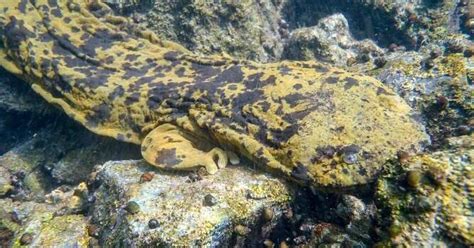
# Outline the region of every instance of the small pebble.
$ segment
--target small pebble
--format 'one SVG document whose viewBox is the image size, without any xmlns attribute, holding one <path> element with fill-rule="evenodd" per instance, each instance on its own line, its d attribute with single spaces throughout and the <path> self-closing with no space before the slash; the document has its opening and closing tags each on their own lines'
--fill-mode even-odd
<svg viewBox="0 0 474 248">
<path fill-rule="evenodd" d="M 409 171 L 407 174 L 407 183 L 411 188 L 415 188 L 419 187 L 419 186 L 421 182 L 421 178 L 422 180 L 423 174 L 419 171 L 415 170 L 413 171 Z"/>
<path fill-rule="evenodd" d="M 281 19 L 280 18 L 279 23 L 280 27 L 287 29 L 289 28 L 289 24 L 285 21 L 287 20 Z"/>
<path fill-rule="evenodd" d="M 235 225 L 234 231 L 237 235 L 242 236 L 246 236 L 250 231 L 251 230 L 247 227 L 242 225 L 237 225 L 236 227 Z"/>
<path fill-rule="evenodd" d="M 416 14 L 415 13 L 411 13 L 413 14 L 410 14 L 408 18 L 409 22 L 414 23 L 418 21 L 418 18 Z"/>
<path fill-rule="evenodd" d="M 472 45 L 470 45 L 465 48 L 464 55 L 466 57 L 472 57 L 474 54 L 474 44 Z M 474 23 L 474 18 L 473 21 Z"/>
<path fill-rule="evenodd" d="M 399 221 L 393 221 L 395 222 L 391 224 L 391 227 L 390 225 L 388 232 L 389 230 L 390 237 L 394 238 L 395 237 L 399 235 L 402 231 L 402 229 L 399 223 L 397 222 Z"/>
<path fill-rule="evenodd" d="M 196 173 L 193 172 L 189 174 L 188 179 L 189 177 L 189 182 L 196 182 L 202 180 L 201 174 L 200 176 L 198 173 Z"/>
<path fill-rule="evenodd" d="M 272 248 L 274 247 L 274 242 L 268 239 L 266 239 L 263 243 L 265 247 Z"/>
<path fill-rule="evenodd" d="M 159 227 L 159 222 L 155 219 L 151 219 L 148 223 L 148 227 L 151 229 L 155 229 L 155 228 Z"/>
<path fill-rule="evenodd" d="M 293 242 L 297 245 L 300 245 L 306 242 L 306 237 L 303 235 L 293 238 Z"/>
<path fill-rule="evenodd" d="M 146 172 L 142 174 L 140 178 L 140 183 L 148 182 L 152 180 L 154 178 L 155 174 L 154 172 Z"/>
<path fill-rule="evenodd" d="M 128 212 L 132 214 L 135 214 L 139 212 L 140 211 L 140 207 L 139 204 L 134 201 L 129 201 L 126 206 L 125 209 Z"/>
<path fill-rule="evenodd" d="M 461 125 L 456 128 L 456 133 L 460 135 L 467 135 L 471 132 L 471 128 L 467 125 Z"/>
<path fill-rule="evenodd" d="M 402 164 L 407 162 L 410 157 L 410 154 L 408 152 L 404 151 L 399 151 L 397 154 L 397 156 L 399 163 L 403 163 Z"/>
<path fill-rule="evenodd" d="M 430 57 L 433 59 L 438 57 L 442 55 L 442 50 L 438 48 L 433 49 L 430 53 Z"/>
<path fill-rule="evenodd" d="M 293 218 L 294 216 L 294 214 L 292 208 L 288 208 L 285 212 L 284 210 L 284 214 L 285 218 L 289 220 Z"/>
<path fill-rule="evenodd" d="M 273 209 L 268 207 L 263 209 L 263 217 L 265 221 L 269 222 L 273 219 L 274 213 Z"/>
<path fill-rule="evenodd" d="M 33 239 L 33 235 L 30 233 L 25 233 L 21 236 L 20 240 L 20 244 L 23 245 L 28 245 L 32 243 Z"/>
<path fill-rule="evenodd" d="M 438 96 L 436 100 L 437 107 L 441 110 L 443 110 L 447 108 L 449 103 L 449 101 L 447 97 L 443 96 Z"/>
<path fill-rule="evenodd" d="M 427 59 L 423 61 L 422 62 L 423 67 L 426 69 L 430 69 L 434 67 L 435 65 L 434 61 L 432 61 L 434 60 L 430 58 L 428 59 Z"/>
<path fill-rule="evenodd" d="M 346 64 L 347 66 L 351 66 L 357 63 L 357 59 L 355 57 L 351 57 L 347 59 Z"/>
<path fill-rule="evenodd" d="M 357 57 L 358 61 L 363 62 L 361 63 L 365 63 L 369 61 L 370 61 L 370 56 L 368 54 L 364 53 L 362 54 L 361 54 Z"/>
<path fill-rule="evenodd" d="M 87 226 L 88 235 L 92 237 L 96 237 L 96 239 L 99 235 L 99 229 L 96 225 L 92 225 L 92 224 Z"/>
<path fill-rule="evenodd" d="M 279 247 L 282 248 L 289 248 L 288 244 L 284 241 L 281 242 Z"/>
<path fill-rule="evenodd" d="M 462 42 L 459 40 L 450 40 L 449 42 L 448 40 L 447 46 L 448 50 L 452 53 L 462 53 L 464 49 Z"/>
<path fill-rule="evenodd" d="M 386 61 L 385 57 L 377 57 L 374 61 L 374 65 L 378 68 L 382 68 L 387 63 L 387 59 Z"/>
<path fill-rule="evenodd" d="M 393 52 L 397 51 L 398 47 L 398 45 L 394 43 L 390 44 L 388 48 L 389 50 L 389 51 Z"/>
<path fill-rule="evenodd" d="M 204 206 L 209 206 L 209 207 L 213 206 L 217 204 L 217 200 L 213 195 L 209 194 L 207 194 L 204 198 Z"/>
</svg>

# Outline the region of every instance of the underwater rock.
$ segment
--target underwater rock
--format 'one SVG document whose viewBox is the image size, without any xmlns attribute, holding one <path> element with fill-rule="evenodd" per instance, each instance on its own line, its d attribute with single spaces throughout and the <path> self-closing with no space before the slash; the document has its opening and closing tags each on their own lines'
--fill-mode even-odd
<svg viewBox="0 0 474 248">
<path fill-rule="evenodd" d="M 76 184 L 87 179 L 89 173 L 91 173 L 94 165 L 99 164 L 112 159 L 127 159 L 140 157 L 139 148 L 133 145 L 122 143 L 114 140 L 96 136 L 85 129 L 70 121 L 61 121 L 61 118 L 57 118 L 58 123 L 54 123 L 41 129 L 24 142 L 4 154 L 0 158 L 0 166 L 1 170 L 6 172 L 0 175 L 0 188 L 5 189 L 9 188 L 13 197 L 20 199 L 26 199 L 31 197 L 34 199 L 40 199 L 58 183 L 63 183 Z M 17 171 L 25 174 L 24 178 L 19 179 L 12 190 L 8 184 Z"/>
<path fill-rule="evenodd" d="M 10 174 L 6 168 L 2 167 L 0 167 L 0 197 L 5 195 L 6 194 L 11 190 L 14 189 L 13 185 L 11 185 L 10 178 Z"/>
<path fill-rule="evenodd" d="M 446 149 L 428 154 L 424 154 L 412 157 L 402 164 L 395 162 L 388 165 L 386 174 L 378 181 L 376 191 L 376 204 L 379 209 L 378 225 L 386 232 L 382 236 L 386 239 L 379 244 L 393 245 L 402 244 L 410 246 L 445 246 L 449 247 L 465 245 L 470 246 L 474 245 L 474 211 L 472 207 L 474 203 L 474 141 L 473 135 L 452 138 L 448 139 L 448 145 Z M 417 171 L 421 174 L 417 188 L 413 188 L 407 184 L 407 177 L 411 171 Z"/>
<path fill-rule="evenodd" d="M 81 215 L 66 215 L 58 216 L 54 213 L 59 210 L 59 205 L 48 204 L 32 202 L 19 202 L 8 199 L 0 199 L 0 227 L 14 234 L 7 239 L 1 240 L 1 244 L 5 244 L 5 247 L 18 247 L 22 245 L 28 245 L 31 247 L 87 247 L 90 238 L 87 232 L 87 218 Z"/>
<path fill-rule="evenodd" d="M 136 146 L 119 142 L 113 140 L 100 137 L 91 137 L 92 141 L 89 146 L 86 138 L 78 148 L 69 150 L 60 160 L 51 166 L 51 176 L 60 183 L 75 184 L 86 180 L 89 174 L 92 172 L 95 165 L 102 164 L 110 160 L 135 159 L 141 158 Z"/>
<path fill-rule="evenodd" d="M 46 164 L 54 163 L 59 155 L 68 147 L 68 142 L 62 143 L 58 142 L 59 146 L 55 146 L 47 144 L 47 140 L 53 140 L 54 134 L 44 131 L 30 138 L 31 139 L 0 156 L 0 166 L 4 172 L 1 177 L 8 178 L 8 179 L 13 178 L 15 174 L 21 172 L 25 176 L 21 178 L 17 178 L 12 191 L 12 197 L 19 199 L 32 198 L 41 198 L 48 190 L 51 186 L 51 180 L 42 172 L 44 171 L 40 168 Z"/>
<path fill-rule="evenodd" d="M 1 155 L 18 145 L 26 141 L 43 126 L 50 121 L 55 111 L 54 107 L 47 104 L 26 85 L 20 80 L 16 78 L 9 73 L 0 68 L 0 155 Z"/>
<path fill-rule="evenodd" d="M 384 51 L 380 48 L 371 40 L 367 39 L 360 41 L 353 38 L 349 30 L 349 25 L 347 19 L 341 14 L 335 14 L 328 17 L 321 19 L 316 26 L 310 27 L 300 28 L 292 31 L 288 42 L 285 46 L 285 57 L 294 60 L 322 60 L 340 66 L 346 66 L 361 60 L 365 56 L 369 60 L 383 55 Z"/>
<path fill-rule="evenodd" d="M 161 171 L 155 173 L 154 180 L 140 183 L 142 173 L 155 170 L 143 162 L 137 161 L 114 161 L 105 164 L 99 168 L 97 179 L 100 186 L 95 193 L 96 201 L 93 212 L 93 223 L 101 223 L 102 231 L 99 238 L 104 245 L 109 246 L 121 244 L 136 246 L 160 245 L 169 246 L 203 246 L 216 247 L 230 244 L 235 236 L 234 229 L 238 224 L 248 227 L 250 232 L 244 237 L 249 240 L 255 240 L 258 231 L 264 208 L 271 207 L 274 212 L 271 222 L 276 223 L 281 216 L 281 209 L 289 202 L 292 189 L 282 181 L 263 173 L 254 173 L 247 169 L 236 166 L 231 166 L 221 170 L 215 175 L 203 176 L 202 180 L 192 182 L 186 173 L 177 173 Z M 140 210 L 131 214 L 125 210 L 129 202 L 134 202 Z M 216 201 L 211 204 L 203 204 L 203 200 L 211 194 Z"/>
<path fill-rule="evenodd" d="M 285 1 L 259 1 L 255 0 L 241 1 L 174 1 L 156 1 L 153 8 L 143 15 L 135 12 L 133 18 L 137 19 L 142 16 L 141 20 L 148 28 L 156 33 L 159 37 L 177 42 L 196 53 L 201 54 L 214 54 L 223 52 L 238 58 L 250 59 L 263 62 L 279 60 L 283 49 L 283 41 L 288 32 L 284 22 L 281 18 L 279 12 L 283 6 Z"/>
<path fill-rule="evenodd" d="M 51 111 L 52 107 L 49 105 L 36 94 L 26 85 L 21 80 L 16 78 L 2 68 L 0 68 L 0 110 L 8 111 L 25 112 L 38 114 L 43 115 L 47 114 Z"/>
<path fill-rule="evenodd" d="M 446 40 L 440 44 L 431 44 L 416 52 L 395 52 L 386 56 L 388 62 L 383 68 L 372 73 L 381 81 L 389 86 L 405 99 L 409 105 L 417 111 L 426 126 L 434 147 L 439 147 L 445 138 L 464 134 L 459 132 L 459 127 L 467 126 L 467 133 L 472 132 L 472 121 L 474 117 L 474 87 L 471 82 L 474 71 L 474 65 L 469 58 L 465 58 L 463 52 L 445 54 L 433 57 L 433 50 L 447 50 Z M 429 60 L 432 66 L 426 67 L 426 60 Z"/>
<path fill-rule="evenodd" d="M 306 245 L 300 245 L 296 247 L 323 247 L 327 248 L 334 247 L 361 247 L 359 248 L 371 247 L 364 242 L 358 240 L 357 234 L 350 234 L 346 232 L 335 224 L 322 222 L 317 224 L 312 228 L 311 237 Z"/>
<path fill-rule="evenodd" d="M 381 1 L 365 0 L 353 2 L 342 0 L 335 1 L 330 4 L 323 0 L 313 0 L 291 1 L 286 0 L 274 1 L 267 0 L 259 1 L 255 0 L 241 1 L 211 1 L 207 2 L 197 1 L 154 1 L 154 7 L 149 7 L 151 1 L 139 1 L 130 8 L 125 8 L 134 20 L 153 31 L 162 38 L 180 43 L 187 48 L 201 54 L 212 54 L 224 52 L 238 58 L 249 59 L 263 62 L 276 61 L 282 59 L 283 49 L 295 50 L 292 56 L 283 58 L 297 58 L 293 55 L 313 57 L 319 53 L 315 51 L 310 52 L 311 45 L 304 54 L 289 38 L 289 34 L 293 31 L 294 35 L 304 36 L 301 32 L 311 30 L 300 27 L 313 27 L 327 17 L 341 12 L 350 22 L 351 32 L 357 40 L 371 39 L 381 46 L 386 47 L 393 43 L 413 49 L 426 42 L 444 37 L 453 29 L 449 25 L 457 21 L 455 1 L 411 1 L 399 0 Z M 106 0 L 120 13 L 124 13 L 124 7 L 128 1 Z M 332 42 L 330 46 L 339 47 L 337 43 L 326 35 L 322 35 L 323 41 Z M 343 56 L 341 49 L 348 49 L 341 46 L 338 50 Z M 117 2 L 124 3 L 121 8 Z"/>
<path fill-rule="evenodd" d="M 370 241 L 370 232 L 373 225 L 372 221 L 375 214 L 375 206 L 372 204 L 366 204 L 360 199 L 354 196 L 350 195 L 343 195 L 341 201 L 338 205 L 336 209 L 336 214 L 344 220 L 345 226 L 344 231 L 365 241 Z"/>
</svg>

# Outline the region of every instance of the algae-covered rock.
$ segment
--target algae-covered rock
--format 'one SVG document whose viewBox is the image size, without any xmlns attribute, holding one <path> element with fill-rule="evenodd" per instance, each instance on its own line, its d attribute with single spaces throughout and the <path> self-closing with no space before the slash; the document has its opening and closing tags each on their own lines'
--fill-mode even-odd
<svg viewBox="0 0 474 248">
<path fill-rule="evenodd" d="M 0 196 L 4 196 L 8 192 L 14 188 L 11 184 L 10 178 L 10 174 L 6 168 L 2 167 L 0 167 Z"/>
<path fill-rule="evenodd" d="M 335 14 L 328 17 L 321 19 L 316 26 L 300 28 L 292 31 L 288 42 L 285 46 L 285 57 L 289 59 L 300 60 L 322 60 L 340 66 L 345 66 L 350 65 L 358 61 L 366 62 L 372 59 L 383 55 L 384 51 L 380 48 L 371 40 L 366 39 L 359 41 L 353 38 L 349 30 L 349 25 L 347 19 L 341 14 Z"/>
<path fill-rule="evenodd" d="M 175 174 L 157 171 L 151 181 L 144 182 L 140 180 L 142 174 L 154 169 L 142 162 L 134 161 L 108 162 L 99 169 L 97 179 L 101 185 L 96 192 L 96 201 L 93 213 L 93 221 L 100 224 L 103 228 L 100 236 L 104 246 L 111 246 L 120 244 L 142 246 L 153 245 L 176 246 L 205 246 L 216 247 L 230 244 L 233 238 L 242 233 L 234 230 L 239 224 L 249 231 L 244 234 L 251 241 L 259 232 L 261 215 L 264 207 L 272 207 L 274 216 L 272 220 L 277 221 L 281 215 L 281 208 L 290 201 L 291 189 L 282 181 L 261 173 L 255 173 L 247 169 L 232 166 L 221 170 L 215 175 L 199 177 L 190 177 L 189 173 L 181 174 Z M 208 202 L 212 196 L 212 205 Z"/>
<path fill-rule="evenodd" d="M 474 87 L 471 82 L 474 69 L 472 59 L 467 57 L 461 52 L 452 53 L 446 50 L 444 43 L 440 45 L 433 44 L 425 47 L 418 52 L 398 52 L 387 55 L 387 65 L 382 69 L 372 72 L 380 80 L 392 88 L 412 106 L 424 119 L 429 134 L 431 135 L 434 147 L 439 147 L 445 138 L 457 135 L 463 135 L 472 132 L 474 120 Z"/>
<path fill-rule="evenodd" d="M 2 207 L 0 210 L 0 229 L 7 230 L 12 234 L 8 239 L 1 240 L 2 244 L 7 245 L 4 247 L 20 247 L 24 245 L 31 247 L 87 247 L 90 238 L 87 232 L 87 218 L 81 215 L 70 215 L 56 216 L 54 211 L 57 211 L 59 206 L 55 205 L 32 202 L 16 202 L 9 199 L 0 199 L 0 204 Z"/>
<path fill-rule="evenodd" d="M 148 11 L 142 20 L 150 30 L 154 31 L 160 37 L 175 41 L 197 53 L 206 54 L 212 54 L 224 52 L 236 57 L 262 61 L 269 61 L 279 59 L 283 50 L 282 39 L 284 38 L 287 26 L 281 20 L 279 11 L 283 6 L 283 1 L 258 1 L 254 0 L 234 1 L 174 1 L 155 1 L 154 7 Z"/>
<path fill-rule="evenodd" d="M 49 163 L 53 163 L 68 146 L 68 143 L 64 142 L 65 143 L 58 142 L 60 145 L 56 147 L 50 144 L 47 144 L 47 140 L 53 138 L 52 134 L 45 131 L 43 131 L 29 140 L 6 153 L 0 156 L 0 166 L 5 173 L 2 173 L 3 181 L 7 178 L 9 179 L 15 176 L 15 174 L 19 174 L 22 176 L 16 177 L 17 181 L 15 184 L 16 191 L 12 193 L 18 197 L 23 198 L 31 194 L 32 197 L 39 198 L 46 193 L 51 186 L 51 182 L 45 175 L 41 169 L 42 166 Z"/>
<path fill-rule="evenodd" d="M 385 244 L 404 244 L 410 246 L 418 245 L 425 246 L 442 246 L 465 245 L 470 246 L 474 245 L 474 192 L 474 135 L 450 138 L 448 147 L 444 150 L 412 157 L 401 163 L 395 162 L 388 165 L 388 173 L 379 180 L 377 184 L 376 195 L 377 205 L 380 209 L 379 224 L 385 232 Z"/>
<path fill-rule="evenodd" d="M 58 183 L 63 183 L 74 184 L 86 180 L 95 165 L 100 164 L 112 159 L 127 159 L 139 157 L 139 148 L 136 146 L 101 137 L 96 136 L 90 133 L 85 129 L 70 121 L 65 121 L 61 127 L 59 124 L 49 126 L 40 130 L 39 132 L 31 137 L 25 142 L 20 144 L 6 153 L 0 156 L 0 170 L 5 171 L 0 176 L 0 188 L 11 190 L 11 178 L 19 173 L 23 175 L 18 179 L 12 192 L 13 196 L 21 199 L 31 197 L 35 199 L 40 199 Z"/>
</svg>

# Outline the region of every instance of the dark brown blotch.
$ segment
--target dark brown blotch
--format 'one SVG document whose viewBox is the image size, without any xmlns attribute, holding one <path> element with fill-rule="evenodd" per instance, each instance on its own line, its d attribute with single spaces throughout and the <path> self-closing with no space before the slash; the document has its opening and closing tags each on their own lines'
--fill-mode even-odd
<svg viewBox="0 0 474 248">
<path fill-rule="evenodd" d="M 325 82 L 329 84 L 336 84 L 339 80 L 339 78 L 337 77 L 329 77 L 325 79 Z"/>
<path fill-rule="evenodd" d="M 303 87 L 302 84 L 298 83 L 294 85 L 293 84 L 293 88 L 296 90 L 299 90 Z"/>
<path fill-rule="evenodd" d="M 303 182 L 303 183 L 307 183 L 311 181 L 311 177 L 309 175 L 308 169 L 304 166 L 301 164 L 299 164 L 295 167 L 294 167 L 291 173 L 291 176 L 297 180 Z"/>
<path fill-rule="evenodd" d="M 124 95 L 124 91 L 125 92 L 123 87 L 121 86 L 116 87 L 109 95 L 108 98 L 110 101 L 113 101 L 118 98 Z"/>
<path fill-rule="evenodd" d="M 347 77 L 345 80 L 346 82 L 344 86 L 344 89 L 347 90 L 355 86 L 359 85 L 359 84 L 358 80 L 351 77 Z"/>
<path fill-rule="evenodd" d="M 173 149 L 160 149 L 162 150 L 158 151 L 157 156 L 155 160 L 155 163 L 159 165 L 163 165 L 168 168 L 173 167 L 177 165 L 183 161 L 178 158 L 177 159 L 176 148 L 171 148 Z"/>
<path fill-rule="evenodd" d="M 375 94 L 380 95 L 392 95 L 383 88 L 382 87 L 378 87 L 377 89 L 377 93 Z"/>
</svg>

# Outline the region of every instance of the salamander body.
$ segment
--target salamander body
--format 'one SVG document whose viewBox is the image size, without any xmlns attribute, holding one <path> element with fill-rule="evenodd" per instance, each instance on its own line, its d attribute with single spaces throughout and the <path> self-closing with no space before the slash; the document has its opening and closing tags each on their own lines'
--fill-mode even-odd
<svg viewBox="0 0 474 248">
<path fill-rule="evenodd" d="M 158 39 L 151 32 L 138 29 L 125 18 L 114 16 L 106 5 L 98 1 L 73 0 L 0 1 L 0 65 L 32 85 L 32 89 L 50 103 L 59 106 L 66 114 L 97 134 L 141 145 L 143 158 L 154 166 L 169 169 L 190 169 L 203 166 L 212 174 L 229 163 L 236 163 L 244 157 L 254 163 L 287 176 L 296 181 L 320 187 L 347 187 L 366 183 L 375 179 L 384 162 L 400 151 L 418 151 L 427 137 L 421 126 L 412 118 L 410 107 L 390 89 L 372 77 L 352 73 L 318 62 L 286 62 L 263 64 L 220 56 L 197 56 L 175 43 Z"/>
</svg>

